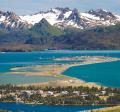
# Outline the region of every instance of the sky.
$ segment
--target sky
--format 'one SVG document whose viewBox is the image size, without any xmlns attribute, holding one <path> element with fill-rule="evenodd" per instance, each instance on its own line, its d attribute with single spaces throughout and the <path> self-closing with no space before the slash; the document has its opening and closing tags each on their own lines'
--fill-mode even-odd
<svg viewBox="0 0 120 112">
<path fill-rule="evenodd" d="M 0 10 L 7 11 L 12 11 L 18 14 L 18 15 L 31 14 L 36 13 L 40 11 L 45 11 L 51 8 L 60 7 L 68 7 L 72 9 L 74 8 L 78 8 L 80 11 L 84 11 L 84 12 L 89 10 L 92 9 L 101 9 L 99 8 L 103 9 L 113 12 L 117 14 L 120 14 L 120 0 L 0 0 Z"/>
</svg>

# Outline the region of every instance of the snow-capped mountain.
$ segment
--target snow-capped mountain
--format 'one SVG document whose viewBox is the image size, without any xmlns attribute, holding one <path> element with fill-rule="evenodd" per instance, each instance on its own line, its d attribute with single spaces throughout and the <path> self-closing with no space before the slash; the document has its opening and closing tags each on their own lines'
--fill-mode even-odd
<svg viewBox="0 0 120 112">
<path fill-rule="evenodd" d="M 27 23 L 27 22 L 23 20 L 17 15 L 13 12 L 7 12 L 9 11 L 6 12 L 0 11 L 0 29 L 16 30 L 18 29 L 29 28 L 31 25 Z"/>
<path fill-rule="evenodd" d="M 120 22 L 120 16 L 114 14 L 105 10 L 100 9 L 96 10 L 90 10 L 87 12 L 81 12 L 77 9 L 74 9 L 72 10 L 68 8 L 62 8 L 56 7 L 58 8 L 51 9 L 45 12 L 41 11 L 41 12 L 30 15 L 27 15 L 19 16 L 12 12 L 4 12 L 0 11 L 0 28 L 17 29 L 29 28 L 33 26 L 37 23 L 38 23 L 44 18 L 52 25 L 59 27 L 59 28 L 72 27 L 83 29 L 89 28 L 97 26 L 101 26 L 101 25 L 105 26 L 114 25 L 119 22 Z"/>
<path fill-rule="evenodd" d="M 34 25 L 34 24 L 39 22 L 43 18 L 44 18 L 52 25 L 54 25 L 60 27 L 70 27 L 70 26 L 83 29 L 92 27 L 100 25 L 108 26 L 110 25 L 114 25 L 119 22 L 120 22 L 120 16 L 114 14 L 105 10 L 100 9 L 96 10 L 89 10 L 88 12 L 84 12 L 84 13 L 79 11 L 78 9 L 74 9 L 72 10 L 68 8 L 57 8 L 53 9 L 50 9 L 50 10 L 46 12 L 42 12 L 31 15 L 20 16 L 21 19 L 27 21 L 29 23 Z"/>
</svg>

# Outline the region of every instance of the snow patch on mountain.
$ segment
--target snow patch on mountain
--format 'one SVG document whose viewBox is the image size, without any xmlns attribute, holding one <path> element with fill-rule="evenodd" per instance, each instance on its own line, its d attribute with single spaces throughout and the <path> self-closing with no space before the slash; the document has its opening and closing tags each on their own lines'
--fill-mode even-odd
<svg viewBox="0 0 120 112">
<path fill-rule="evenodd" d="M 55 9 L 52 9 L 47 12 L 41 12 L 36 14 L 23 16 L 20 16 L 21 19 L 28 22 L 29 24 L 33 24 L 34 25 L 35 23 L 39 23 L 44 17 L 51 25 L 53 25 L 58 22 L 61 22 L 58 20 L 57 19 L 60 13 L 61 12 Z"/>
<path fill-rule="evenodd" d="M 94 15 L 87 13 L 81 13 L 81 16 L 84 18 L 94 20 L 100 20 L 100 18 L 95 16 L 96 15 Z"/>
<path fill-rule="evenodd" d="M 83 29 L 96 26 L 101 25 L 107 26 L 111 25 L 115 25 L 116 23 L 120 22 L 120 16 L 115 15 L 110 12 L 109 12 L 105 10 L 100 9 L 94 10 L 90 10 L 87 12 L 81 12 L 77 9 L 74 9 L 72 10 L 68 8 L 56 8 L 54 9 L 50 9 L 49 11 L 45 12 L 41 12 L 36 14 L 23 16 L 20 16 L 21 19 L 28 22 L 29 23 L 34 25 L 34 24 L 39 22 L 44 18 L 52 25 L 54 25 L 60 27 L 69 27 L 69 26 L 78 28 Z"/>
</svg>

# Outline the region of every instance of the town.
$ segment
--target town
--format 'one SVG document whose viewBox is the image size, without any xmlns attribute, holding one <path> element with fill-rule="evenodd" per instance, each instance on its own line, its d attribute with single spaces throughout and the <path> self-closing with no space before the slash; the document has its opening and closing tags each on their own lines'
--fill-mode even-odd
<svg viewBox="0 0 120 112">
<path fill-rule="evenodd" d="M 57 88 L 50 87 L 40 88 L 42 87 L 29 86 L 25 87 L 25 86 L 5 85 L 0 85 L 0 102 L 13 102 L 18 103 L 35 104 L 60 105 L 106 105 L 110 106 L 119 104 L 120 102 L 120 89 L 113 88 L 99 87 L 101 88 L 93 87 L 92 88 L 86 87 L 81 86 L 79 87 L 71 87 L 73 86 L 65 87 L 55 87 Z"/>
</svg>

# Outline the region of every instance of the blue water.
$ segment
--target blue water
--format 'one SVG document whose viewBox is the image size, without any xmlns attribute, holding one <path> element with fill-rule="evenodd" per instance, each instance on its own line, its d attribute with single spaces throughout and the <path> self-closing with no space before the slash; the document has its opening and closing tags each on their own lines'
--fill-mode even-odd
<svg viewBox="0 0 120 112">
<path fill-rule="evenodd" d="M 52 80 L 57 80 L 52 77 L 51 78 L 39 77 L 34 76 L 34 77 L 27 76 L 23 76 L 23 78 L 19 75 L 15 75 L 17 76 L 10 74 L 8 75 L 2 74 L 11 71 L 10 68 L 18 66 L 29 66 L 33 65 L 50 64 L 56 64 L 69 63 L 73 61 L 55 61 L 52 59 L 57 58 L 63 57 L 82 56 L 107 56 L 116 57 L 120 57 L 120 51 L 72 51 L 62 50 L 60 51 L 48 51 L 30 52 L 14 52 L 4 53 L 0 53 L 0 84 L 4 83 L 4 84 L 9 82 L 14 83 L 25 83 L 23 82 L 29 83 L 40 82 Z M 105 85 L 115 87 L 120 87 L 120 62 L 113 62 L 109 63 L 106 63 L 90 65 L 79 66 L 77 67 L 73 67 L 67 70 L 64 74 L 82 79 L 83 80 L 91 82 L 96 82 Z M 32 71 L 31 69 L 30 71 Z M 29 72 L 29 69 L 28 70 Z M 30 80 L 27 80 L 28 79 Z"/>
<path fill-rule="evenodd" d="M 88 82 L 93 82 L 103 85 L 112 87 L 116 87 L 120 88 L 120 61 L 117 61 L 115 62 L 101 63 L 89 65 L 85 65 L 73 67 L 70 68 L 65 71 L 64 74 L 69 76 L 78 78 Z"/>
<path fill-rule="evenodd" d="M 8 110 L 14 112 L 79 112 L 85 110 L 91 110 L 96 109 L 103 108 L 106 106 L 52 106 L 48 105 L 50 106 L 46 105 L 31 105 L 23 104 L 9 103 L 0 103 L 0 109 L 3 110 Z"/>
<path fill-rule="evenodd" d="M 62 78 L 60 78 L 49 76 L 44 76 L 46 77 L 42 76 L 32 76 L 22 75 L 16 74 L 18 75 L 12 74 L 4 74 L 6 75 L 2 74 L 0 76 L 0 84 L 13 84 L 17 85 L 18 84 L 28 84 L 35 83 L 44 82 L 57 80 L 59 80 L 57 79 L 62 80 Z"/>
</svg>

